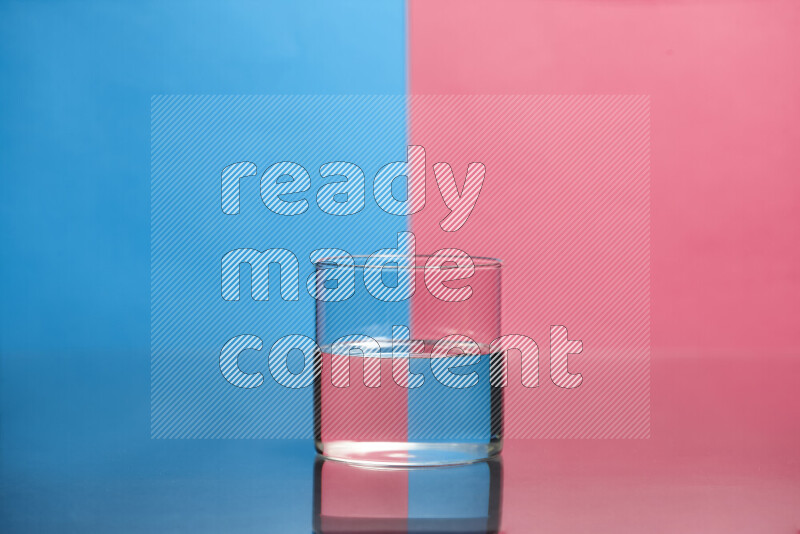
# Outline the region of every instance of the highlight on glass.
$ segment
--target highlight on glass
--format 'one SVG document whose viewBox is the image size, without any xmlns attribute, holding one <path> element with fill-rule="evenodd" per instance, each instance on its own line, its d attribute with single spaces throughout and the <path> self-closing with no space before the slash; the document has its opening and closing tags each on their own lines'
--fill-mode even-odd
<svg viewBox="0 0 800 534">
<path fill-rule="evenodd" d="M 489 351 L 490 343 L 500 336 L 501 261 L 494 258 L 474 257 L 453 249 L 432 255 L 387 255 L 327 257 L 316 262 L 316 340 L 320 351 L 314 385 L 314 431 L 317 451 L 327 458 L 378 466 L 448 465 L 478 461 L 500 454 L 503 442 L 503 354 Z"/>
</svg>

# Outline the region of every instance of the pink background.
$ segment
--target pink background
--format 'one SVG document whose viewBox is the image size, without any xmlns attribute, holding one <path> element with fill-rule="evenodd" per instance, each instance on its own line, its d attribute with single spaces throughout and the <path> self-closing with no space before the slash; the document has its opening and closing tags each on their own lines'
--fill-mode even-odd
<svg viewBox="0 0 800 534">
<path fill-rule="evenodd" d="M 431 95 L 410 97 L 411 143 L 426 147 L 426 207 L 411 218 L 418 249 L 426 253 L 453 247 L 470 255 L 502 258 L 502 334 L 527 336 L 538 345 L 539 387 L 532 389 L 521 386 L 519 351 L 509 351 L 509 378 L 505 393 L 506 438 L 646 438 L 649 434 L 650 263 L 650 212 L 649 100 L 646 95 Z M 461 185 L 472 161 L 485 166 L 483 187 L 468 220 L 457 231 L 443 232 L 441 222 L 449 212 L 438 189 L 434 166 L 445 160 Z M 432 309 L 431 299 L 418 294 L 412 300 L 412 322 L 416 331 L 443 316 L 466 313 L 464 305 L 484 310 L 488 315 L 470 314 L 470 322 L 494 324 L 495 305 L 477 302 L 496 289 L 484 283 L 478 270 L 469 280 L 474 294 L 464 303 L 443 302 Z M 566 357 L 568 370 L 581 386 L 567 389 L 565 381 L 557 378 L 557 370 L 565 365 L 552 356 L 551 324 L 566 327 L 568 339 L 582 342 L 582 350 Z M 495 338 L 477 339 L 487 344 Z"/>
<path fill-rule="evenodd" d="M 797 532 L 800 527 L 800 412 L 798 335 L 800 286 L 800 129 L 797 124 L 800 89 L 800 4 L 792 1 L 496 1 L 410 1 L 410 94 L 648 94 L 651 107 L 651 432 L 650 440 L 543 440 L 507 443 L 504 527 L 509 532 L 730 532 Z M 526 309 L 504 310 L 504 323 L 525 322 Z M 498 256 L 512 246 L 499 231 L 493 236 Z M 420 239 L 434 245 L 442 231 L 428 224 L 434 234 Z"/>
</svg>

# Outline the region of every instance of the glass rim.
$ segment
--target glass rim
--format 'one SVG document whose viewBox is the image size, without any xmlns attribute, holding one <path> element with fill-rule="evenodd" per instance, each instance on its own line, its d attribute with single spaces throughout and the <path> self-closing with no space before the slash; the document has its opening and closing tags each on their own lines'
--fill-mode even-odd
<svg viewBox="0 0 800 534">
<path fill-rule="evenodd" d="M 371 268 L 375 269 L 390 268 L 400 268 L 400 265 L 390 266 L 385 265 L 375 266 L 367 266 L 366 263 L 370 258 L 376 258 L 406 260 L 410 258 L 414 258 L 414 265 L 403 265 L 403 268 L 416 269 L 425 269 L 428 260 L 434 257 L 446 259 L 449 258 L 460 258 L 463 256 L 452 254 L 399 254 L 346 255 L 341 255 L 327 256 L 314 261 L 313 264 L 318 268 L 334 268 L 340 266 L 335 260 L 342 258 L 351 258 L 355 261 L 353 267 L 362 269 Z M 472 262 L 475 269 L 501 269 L 503 265 L 503 260 L 496 258 L 484 256 L 474 256 L 468 255 Z M 425 260 L 420 263 L 420 259 Z"/>
</svg>

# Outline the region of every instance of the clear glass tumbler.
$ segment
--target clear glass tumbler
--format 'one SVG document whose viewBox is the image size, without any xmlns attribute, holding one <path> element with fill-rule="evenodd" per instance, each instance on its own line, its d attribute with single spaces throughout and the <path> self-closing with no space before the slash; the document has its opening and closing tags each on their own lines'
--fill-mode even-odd
<svg viewBox="0 0 800 534">
<path fill-rule="evenodd" d="M 316 375 L 314 387 L 315 439 L 318 452 L 328 458 L 379 466 L 449 465 L 477 461 L 497 455 L 502 447 L 503 425 L 503 387 L 497 377 L 505 372 L 500 354 L 490 354 L 489 346 L 500 335 L 501 261 L 489 258 L 471 258 L 461 251 L 450 250 L 427 256 L 383 255 L 326 258 L 317 262 L 316 338 L 321 351 L 321 371 Z"/>
</svg>

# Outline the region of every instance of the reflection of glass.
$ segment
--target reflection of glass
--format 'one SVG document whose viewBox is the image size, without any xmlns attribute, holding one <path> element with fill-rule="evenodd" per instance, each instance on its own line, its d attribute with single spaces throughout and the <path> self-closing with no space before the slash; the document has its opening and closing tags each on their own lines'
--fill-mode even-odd
<svg viewBox="0 0 800 534">
<path fill-rule="evenodd" d="M 316 327 L 317 344 L 322 348 L 322 371 L 315 380 L 315 432 L 317 451 L 329 458 L 375 465 L 445 465 L 481 460 L 499 453 L 502 447 L 503 419 L 503 388 L 491 385 L 490 376 L 497 377 L 503 368 L 499 355 L 490 355 L 489 346 L 500 334 L 500 261 L 492 259 L 461 256 L 386 256 L 356 257 L 347 270 L 330 258 L 317 262 L 317 290 L 319 295 L 338 293 L 347 297 L 340 300 L 317 298 Z"/>
<path fill-rule="evenodd" d="M 479 534 L 497 533 L 500 526 L 502 482 L 502 462 L 499 457 L 466 465 L 433 467 L 401 468 L 378 468 L 328 460 L 318 455 L 314 465 L 313 527 L 315 534 L 402 534 L 444 533 Z"/>
</svg>

